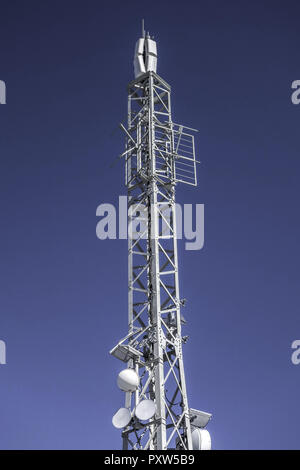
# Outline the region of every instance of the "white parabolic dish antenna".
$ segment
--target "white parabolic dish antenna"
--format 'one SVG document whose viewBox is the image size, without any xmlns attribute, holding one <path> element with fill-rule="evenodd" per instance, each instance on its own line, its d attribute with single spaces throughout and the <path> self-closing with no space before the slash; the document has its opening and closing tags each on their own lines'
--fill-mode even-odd
<svg viewBox="0 0 300 470">
<path fill-rule="evenodd" d="M 117 382 L 118 386 L 122 391 L 129 392 L 133 392 L 137 390 L 139 383 L 139 377 L 135 370 L 131 369 L 128 368 L 121 371 L 118 376 Z"/>
<path fill-rule="evenodd" d="M 151 419 L 154 415 L 156 411 L 156 407 L 155 403 L 151 400 L 149 399 L 145 399 L 140 402 L 137 406 L 135 412 L 136 417 L 141 420 L 146 420 Z"/>
<path fill-rule="evenodd" d="M 207 430 L 198 428 L 193 430 L 192 435 L 192 440 L 193 450 L 211 450 L 211 438 L 209 433 Z"/>
<path fill-rule="evenodd" d="M 131 419 L 131 413 L 129 409 L 125 408 L 120 408 L 115 414 L 112 419 L 112 423 L 115 428 L 120 429 L 127 426 L 129 423 Z"/>
</svg>

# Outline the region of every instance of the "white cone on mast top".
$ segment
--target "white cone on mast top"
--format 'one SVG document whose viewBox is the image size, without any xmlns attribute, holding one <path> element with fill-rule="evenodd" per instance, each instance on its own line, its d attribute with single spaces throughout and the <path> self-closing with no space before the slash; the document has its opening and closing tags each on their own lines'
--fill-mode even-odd
<svg viewBox="0 0 300 470">
<path fill-rule="evenodd" d="M 145 36 L 144 23 L 142 27 L 143 33 L 143 37 L 138 40 L 135 47 L 134 60 L 134 73 L 136 78 L 149 71 L 157 72 L 157 46 L 155 41 L 149 37 L 149 33 Z"/>
</svg>

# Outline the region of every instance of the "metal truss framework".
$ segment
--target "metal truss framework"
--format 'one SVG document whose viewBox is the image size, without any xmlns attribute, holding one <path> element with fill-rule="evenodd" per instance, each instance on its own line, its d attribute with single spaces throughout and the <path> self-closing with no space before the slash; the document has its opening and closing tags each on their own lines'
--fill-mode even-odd
<svg viewBox="0 0 300 470">
<path fill-rule="evenodd" d="M 122 433 L 124 449 L 135 449 L 162 450 L 171 448 L 184 449 L 192 449 L 190 414 L 188 404 L 182 350 L 182 345 L 185 340 L 181 333 L 182 318 L 180 311 L 182 303 L 179 294 L 176 222 L 175 187 L 178 181 L 193 185 L 197 185 L 193 135 L 185 131 L 183 127 L 173 123 L 171 115 L 171 90 L 169 85 L 154 72 L 147 72 L 128 85 L 128 128 L 122 127 L 126 135 L 126 149 L 123 155 L 126 160 L 126 183 L 128 190 L 128 221 L 129 333 L 110 353 L 127 363 L 129 367 L 135 369 L 140 378 L 140 387 L 135 393 L 127 392 L 125 406 L 133 410 L 142 399 L 152 399 L 156 406 L 156 415 L 146 423 L 134 417 Z"/>
</svg>

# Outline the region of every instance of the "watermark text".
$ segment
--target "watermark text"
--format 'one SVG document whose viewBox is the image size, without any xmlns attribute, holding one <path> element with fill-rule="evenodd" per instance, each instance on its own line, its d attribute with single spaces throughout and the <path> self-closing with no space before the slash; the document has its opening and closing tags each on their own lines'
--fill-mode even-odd
<svg viewBox="0 0 300 470">
<path fill-rule="evenodd" d="M 148 207 L 141 203 L 133 204 L 128 207 L 127 196 L 120 196 L 118 208 L 109 203 L 102 203 L 97 207 L 96 214 L 100 219 L 96 227 L 96 235 L 99 240 L 112 239 L 125 239 L 129 238 L 135 240 L 159 237 L 164 238 L 172 237 L 186 240 L 185 245 L 185 250 L 199 250 L 203 248 L 204 244 L 204 204 L 185 204 L 182 206 L 177 203 L 168 205 L 167 204 Z M 153 216 L 155 209 L 157 212 L 157 227 L 154 223 L 149 229 L 149 220 L 153 220 L 156 218 L 150 218 L 151 212 Z"/>
<path fill-rule="evenodd" d="M 296 91 L 294 91 L 291 96 L 291 100 L 294 105 L 296 105 L 300 104 L 300 80 L 294 80 L 292 83 L 291 88 Z"/>
<path fill-rule="evenodd" d="M 4 81 L 2 80 L 0 80 L 0 104 L 6 104 L 6 85 Z"/>
<path fill-rule="evenodd" d="M 293 352 L 291 356 L 291 360 L 294 365 L 299 365 L 300 363 L 300 340 L 294 340 L 291 346 L 291 347 L 293 350 Z"/>
<path fill-rule="evenodd" d="M 6 363 L 6 345 L 5 341 L 1 340 L 0 341 L 0 365 L 5 365 Z"/>
</svg>

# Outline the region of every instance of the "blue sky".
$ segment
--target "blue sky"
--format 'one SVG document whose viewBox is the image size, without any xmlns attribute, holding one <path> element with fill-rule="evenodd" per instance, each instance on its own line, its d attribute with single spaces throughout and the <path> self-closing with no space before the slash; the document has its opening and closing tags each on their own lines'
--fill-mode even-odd
<svg viewBox="0 0 300 470">
<path fill-rule="evenodd" d="M 7 105 L 0 107 L 0 185 L 1 197 L 0 338 L 7 343 L 7 365 L 0 367 L 0 448 L 5 449 L 111 449 L 121 447 L 120 433 L 111 426 L 111 417 L 124 399 L 115 382 L 122 365 L 107 353 L 127 331 L 127 242 L 123 240 L 100 241 L 96 237 L 96 207 L 103 202 L 116 204 L 120 195 L 125 195 L 123 163 L 111 167 L 111 163 L 123 150 L 124 139 L 117 125 L 126 119 L 127 84 L 133 77 L 133 49 L 140 32 L 141 17 L 158 42 L 158 73 L 172 85 L 173 121 L 199 129 L 196 142 L 200 164 L 198 189 L 178 186 L 177 202 L 205 204 L 205 247 L 200 251 L 184 251 L 184 242 L 179 242 L 180 294 L 189 300 L 183 313 L 188 322 L 184 332 L 191 337 L 184 350 L 189 406 L 214 413 L 209 428 L 215 449 L 298 448 L 300 367 L 291 363 L 291 343 L 300 337 L 299 304 L 299 149 L 300 106 L 291 104 L 291 82 L 300 78 L 299 55 L 299 3 L 295 1 L 152 1 L 150 6 L 137 1 L 120 2 L 78 1 L 1 1 L 0 49 L 1 55 L 0 79 L 7 84 Z"/>
</svg>

